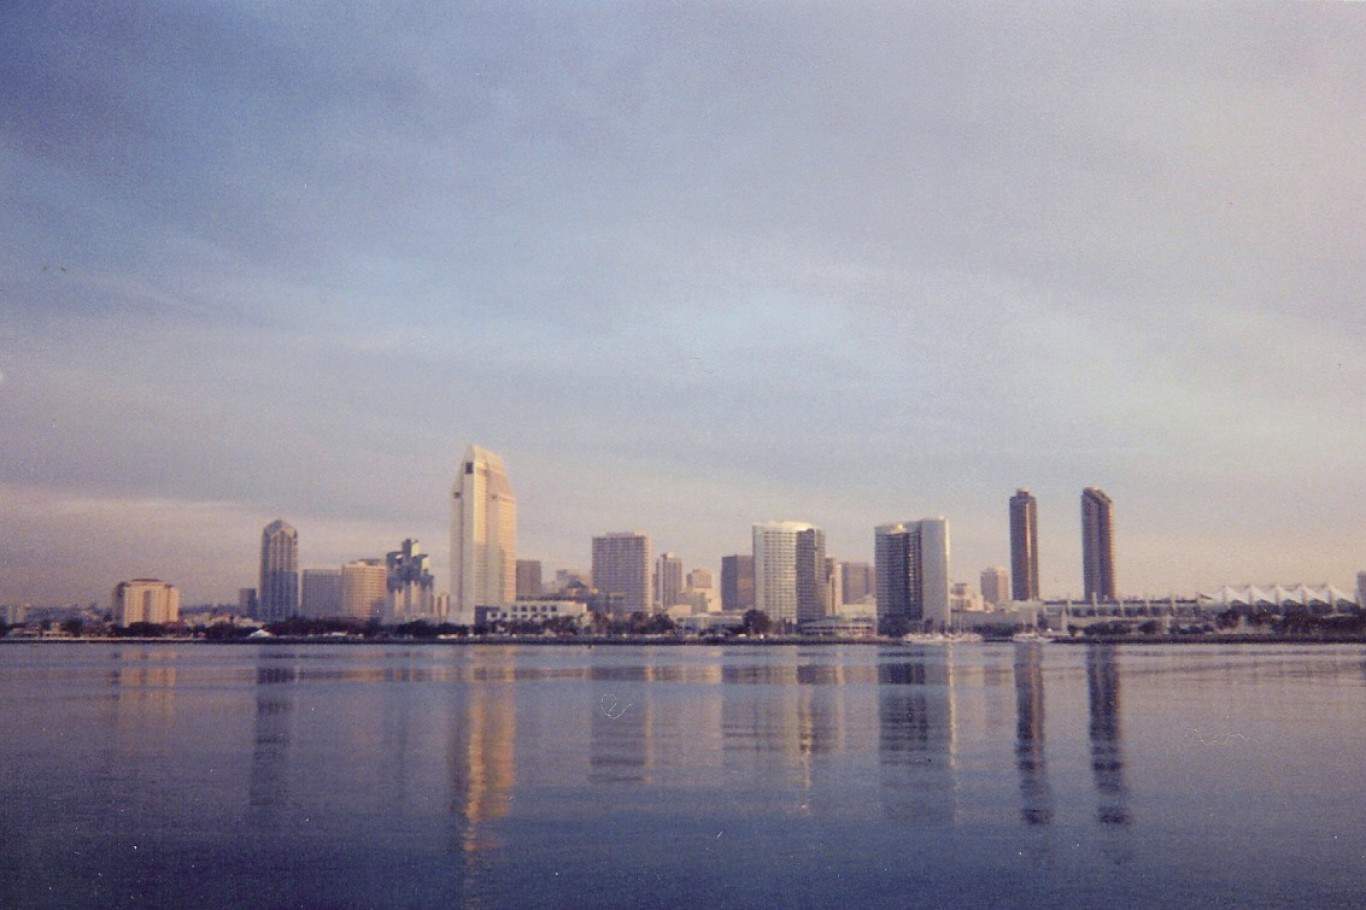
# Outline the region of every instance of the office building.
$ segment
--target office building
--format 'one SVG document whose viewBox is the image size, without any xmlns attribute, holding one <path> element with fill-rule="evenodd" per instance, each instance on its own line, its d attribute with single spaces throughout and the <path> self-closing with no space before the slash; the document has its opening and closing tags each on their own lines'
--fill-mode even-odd
<svg viewBox="0 0 1366 910">
<path fill-rule="evenodd" d="M 1004 567 L 995 566 L 982 570 L 980 578 L 980 590 L 982 599 L 986 604 L 997 605 L 1005 603 L 1012 599 L 1009 583 L 1009 574 Z"/>
<path fill-rule="evenodd" d="M 310 618 L 337 617 L 343 615 L 342 603 L 341 574 L 340 569 L 305 569 L 302 573 L 301 615 Z"/>
<path fill-rule="evenodd" d="M 683 588 L 683 561 L 675 554 L 667 552 L 659 556 L 656 565 L 655 578 L 657 603 L 662 610 L 681 602 L 679 598 Z"/>
<path fill-rule="evenodd" d="M 949 527 L 944 517 L 880 525 L 875 530 L 875 577 L 878 623 L 880 629 L 893 633 L 904 630 L 942 629 L 949 623 Z"/>
<path fill-rule="evenodd" d="M 655 602 L 652 580 L 652 546 L 649 536 L 639 531 L 613 532 L 594 537 L 592 543 L 592 584 L 602 596 L 614 605 L 613 613 L 650 613 Z"/>
<path fill-rule="evenodd" d="M 358 620 L 383 619 L 386 606 L 388 571 L 385 561 L 377 559 L 363 559 L 344 564 L 341 569 L 342 616 Z"/>
<path fill-rule="evenodd" d="M 1012 599 L 1016 601 L 1027 601 L 1040 599 L 1037 524 L 1037 502 L 1028 489 L 1020 488 L 1010 500 L 1009 509 L 1011 560 Z"/>
<path fill-rule="evenodd" d="M 831 556 L 824 559 L 824 569 L 823 614 L 828 617 L 839 615 L 844 605 L 843 594 L 843 576 L 842 563 Z"/>
<path fill-rule="evenodd" d="M 257 618 L 267 622 L 278 622 L 297 615 L 299 610 L 298 535 L 294 528 L 278 518 L 263 529 L 261 543 L 259 583 L 257 597 Z"/>
<path fill-rule="evenodd" d="M 258 610 L 257 588 L 240 588 L 238 592 L 238 615 L 245 617 L 256 617 Z"/>
<path fill-rule="evenodd" d="M 452 521 L 450 538 L 452 621 L 462 624 L 474 624 L 474 607 L 504 605 L 516 600 L 516 579 L 517 504 L 503 462 L 497 454 L 472 444 L 466 451 L 452 492 Z"/>
<path fill-rule="evenodd" d="M 696 568 L 688 573 L 686 577 L 687 587 L 694 590 L 709 590 L 713 588 L 714 582 L 713 573 L 706 569 L 702 568 Z"/>
<path fill-rule="evenodd" d="M 136 579 L 116 584 L 111 597 L 111 615 L 114 625 L 126 627 L 135 623 L 168 624 L 179 622 L 180 613 L 180 593 L 174 586 L 156 579 Z"/>
<path fill-rule="evenodd" d="M 841 563 L 840 569 L 842 577 L 842 601 L 846 604 L 858 603 L 874 592 L 874 577 L 873 568 L 869 563 L 845 561 Z"/>
<path fill-rule="evenodd" d="M 516 563 L 516 595 L 517 599 L 530 598 L 539 598 L 543 595 L 542 578 L 542 566 L 540 560 L 518 559 Z"/>
<path fill-rule="evenodd" d="M 723 611 L 731 612 L 748 610 L 754 608 L 754 564 L 752 555 L 737 554 L 723 557 L 721 575 L 721 598 Z"/>
<path fill-rule="evenodd" d="M 789 521 L 753 524 L 752 533 L 755 608 L 763 612 L 775 623 L 791 628 L 803 622 L 820 619 L 824 614 L 825 584 L 825 545 L 823 531 L 808 523 Z"/>
<path fill-rule="evenodd" d="M 1090 602 L 1102 602 L 1115 600 L 1117 595 L 1113 535 L 1113 503 L 1109 496 L 1097 487 L 1086 487 L 1081 496 L 1084 598 Z"/>
<path fill-rule="evenodd" d="M 430 572 L 429 556 L 423 552 L 418 540 L 405 539 L 398 550 L 386 554 L 386 594 L 385 615 L 388 622 L 398 624 L 417 621 L 443 622 L 446 617 L 437 615 L 434 580 Z"/>
<path fill-rule="evenodd" d="M 1356 590 L 1357 605 L 1361 607 L 1366 607 L 1366 571 L 1362 571 L 1357 573 Z"/>
</svg>

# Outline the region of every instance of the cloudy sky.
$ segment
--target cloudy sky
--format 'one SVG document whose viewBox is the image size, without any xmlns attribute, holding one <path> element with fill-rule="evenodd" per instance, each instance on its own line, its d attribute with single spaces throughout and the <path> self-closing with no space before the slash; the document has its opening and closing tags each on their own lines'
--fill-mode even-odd
<svg viewBox="0 0 1366 910">
<path fill-rule="evenodd" d="M 940 513 L 951 519 L 955 577 L 1009 559 L 1005 504 L 1017 485 L 1039 496 L 1044 593 L 1080 591 L 1079 490 L 1099 484 L 1116 500 L 1119 588 L 1128 593 L 1187 591 L 1236 581 L 1350 583 L 1366 562 L 1366 6 L 1274 3 L 1153 5 L 678 3 L 510 4 L 106 3 L 13 3 L 0 16 L 0 602 L 105 599 L 116 580 L 150 574 L 179 583 L 189 603 L 228 598 L 254 581 L 260 527 L 278 515 L 298 527 L 306 567 L 379 554 L 414 534 L 432 550 L 445 588 L 449 488 L 463 447 L 475 441 L 503 454 L 519 498 L 521 555 L 586 569 L 592 533 L 638 527 L 694 567 L 747 548 L 751 522 L 791 517 L 825 526 L 832 554 L 870 559 L 873 524 Z"/>
</svg>

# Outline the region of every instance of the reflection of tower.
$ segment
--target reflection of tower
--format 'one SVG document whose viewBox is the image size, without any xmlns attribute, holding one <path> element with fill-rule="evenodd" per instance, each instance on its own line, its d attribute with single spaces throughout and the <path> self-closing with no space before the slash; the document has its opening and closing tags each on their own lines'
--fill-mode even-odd
<svg viewBox="0 0 1366 910">
<path fill-rule="evenodd" d="M 920 823 L 940 824 L 956 822 L 956 785 L 952 653 L 935 651 L 878 665 L 879 761 L 882 777 L 882 808 L 889 817 Z"/>
<path fill-rule="evenodd" d="M 592 687 L 590 734 L 589 779 L 592 783 L 649 783 L 653 757 L 652 724 L 649 686 L 654 680 L 654 666 L 648 665 L 640 667 L 642 686 L 623 685 L 623 680 L 606 677 Z"/>
<path fill-rule="evenodd" d="M 1031 825 L 1049 824 L 1053 818 L 1052 794 L 1046 775 L 1044 693 L 1041 659 L 1041 649 L 1037 644 L 1017 645 L 1014 666 L 1017 718 L 1016 763 L 1019 774 L 1022 805 L 1021 812 L 1022 820 Z"/>
<path fill-rule="evenodd" d="M 257 679 L 254 739 L 248 793 L 251 816 L 256 825 L 273 826 L 285 804 L 287 792 L 287 760 L 293 723 L 294 690 L 297 674 L 293 666 L 274 666 L 264 653 L 258 659 Z"/>
<path fill-rule="evenodd" d="M 1089 726 L 1093 772 L 1099 801 L 1098 820 L 1103 824 L 1128 825 L 1131 819 L 1127 804 L 1128 795 L 1123 776 L 1123 762 L 1119 716 L 1119 674 L 1113 646 L 1090 646 L 1087 652 L 1087 668 L 1090 721 Z"/>
<path fill-rule="evenodd" d="M 496 845 L 483 826 L 506 815 L 516 782 L 516 740 L 517 722 L 515 690 L 513 685 L 472 680 L 468 685 L 463 717 L 457 719 L 449 754 L 452 794 L 452 810 L 463 822 L 461 845 L 466 854 Z M 497 654 L 495 660 L 514 661 L 514 654 Z M 474 660 L 479 661 L 483 655 L 475 655 Z"/>
</svg>

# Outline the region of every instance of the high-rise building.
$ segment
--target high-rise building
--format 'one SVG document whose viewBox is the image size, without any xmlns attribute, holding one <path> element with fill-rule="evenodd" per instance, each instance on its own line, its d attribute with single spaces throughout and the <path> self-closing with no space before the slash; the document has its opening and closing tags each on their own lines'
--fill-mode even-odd
<svg viewBox="0 0 1366 910">
<path fill-rule="evenodd" d="M 662 610 L 681 602 L 680 595 L 683 589 L 683 561 L 675 554 L 667 551 L 658 557 L 655 576 L 657 603 Z"/>
<path fill-rule="evenodd" d="M 980 590 L 983 601 L 988 604 L 997 605 L 1004 603 L 1012 599 L 1009 584 L 1009 574 L 1004 567 L 995 566 L 982 570 L 980 578 Z"/>
<path fill-rule="evenodd" d="M 842 563 L 833 557 L 826 557 L 824 561 L 824 574 L 823 611 L 826 616 L 834 616 L 839 615 L 843 607 L 843 576 Z"/>
<path fill-rule="evenodd" d="M 135 623 L 166 624 L 179 622 L 180 594 L 174 586 L 156 579 L 135 579 L 115 585 L 111 599 L 111 614 L 114 625 L 126 627 Z"/>
<path fill-rule="evenodd" d="M 721 586 L 722 609 L 726 611 L 742 611 L 754 608 L 754 564 L 752 555 L 738 554 L 722 557 Z"/>
<path fill-rule="evenodd" d="M 1010 526 L 1011 564 L 1010 568 L 1013 600 L 1019 601 L 1038 600 L 1040 595 L 1038 556 L 1037 519 L 1037 502 L 1028 489 L 1020 488 L 1010 500 L 1009 512 Z"/>
<path fill-rule="evenodd" d="M 451 584 L 452 606 L 458 613 L 451 619 L 462 624 L 473 624 L 476 606 L 503 606 L 516 600 L 516 558 L 517 512 L 516 500 L 501 458 L 491 451 L 472 445 L 465 452 L 452 496 L 451 559 Z"/>
<path fill-rule="evenodd" d="M 247 588 L 240 588 L 238 594 L 238 615 L 244 617 L 255 617 L 258 611 L 257 589 L 249 587 Z"/>
<path fill-rule="evenodd" d="M 687 587 L 696 590 L 709 590 L 713 588 L 714 581 L 712 572 L 704 568 L 696 568 L 688 573 L 686 577 Z"/>
<path fill-rule="evenodd" d="M 542 578 L 542 566 L 540 560 L 518 559 L 516 563 L 516 598 L 539 598 L 543 595 Z"/>
<path fill-rule="evenodd" d="M 1366 571 L 1362 571 L 1357 573 L 1356 588 L 1357 605 L 1360 607 L 1366 607 Z"/>
<path fill-rule="evenodd" d="M 1081 496 L 1084 598 L 1088 601 L 1111 601 L 1117 598 L 1113 535 L 1113 503 L 1109 496 L 1097 487 L 1086 487 Z"/>
<path fill-rule="evenodd" d="M 386 605 L 388 571 L 384 561 L 377 559 L 361 559 L 344 564 L 341 569 L 342 616 L 360 620 L 383 619 Z"/>
<path fill-rule="evenodd" d="M 890 523 L 875 528 L 875 568 L 878 625 L 885 630 L 926 628 L 941 629 L 949 623 L 949 530 L 946 518 L 938 517 L 924 520 Z"/>
<path fill-rule="evenodd" d="M 650 613 L 655 602 L 652 583 L 652 546 L 649 536 L 639 531 L 613 532 L 594 537 L 592 543 L 592 583 L 599 593 L 614 603 L 620 602 L 621 613 Z"/>
<path fill-rule="evenodd" d="M 312 618 L 338 617 L 342 615 L 341 569 L 305 569 L 302 573 L 301 615 Z"/>
<path fill-rule="evenodd" d="M 808 523 L 789 521 L 753 524 L 752 532 L 755 608 L 763 612 L 774 622 L 791 627 L 821 618 L 824 613 L 825 575 L 825 545 L 823 531 Z"/>
<path fill-rule="evenodd" d="M 386 594 L 385 615 L 388 622 L 401 623 L 418 621 L 441 622 L 447 618 L 437 614 L 434 581 L 429 566 L 429 556 L 423 552 L 417 539 L 405 539 L 398 550 L 386 554 Z"/>
<path fill-rule="evenodd" d="M 267 622 L 278 622 L 297 615 L 299 611 L 298 536 L 294 528 L 282 520 L 277 519 L 263 528 L 261 544 L 257 618 Z"/>
<path fill-rule="evenodd" d="M 875 590 L 873 568 L 868 562 L 846 562 L 841 563 L 842 585 L 842 599 L 845 604 L 851 604 L 860 602 Z"/>
</svg>

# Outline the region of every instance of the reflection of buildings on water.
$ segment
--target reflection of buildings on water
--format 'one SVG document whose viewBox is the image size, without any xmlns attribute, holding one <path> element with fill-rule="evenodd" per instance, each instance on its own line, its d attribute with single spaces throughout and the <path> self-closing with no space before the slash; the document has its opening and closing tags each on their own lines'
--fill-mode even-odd
<svg viewBox="0 0 1366 910">
<path fill-rule="evenodd" d="M 639 668 L 639 674 L 625 674 L 626 678 L 614 679 L 610 673 L 598 675 L 590 688 L 591 700 L 590 741 L 588 777 L 591 783 L 649 783 L 653 762 L 654 741 L 650 686 L 655 680 L 655 666 L 647 664 Z"/>
<path fill-rule="evenodd" d="M 954 824 L 957 814 L 957 785 L 953 653 L 945 650 L 894 658 L 878 666 L 879 760 L 883 811 L 891 818 L 919 823 Z"/>
<path fill-rule="evenodd" d="M 1125 782 L 1120 723 L 1119 684 L 1119 670 L 1114 646 L 1093 645 L 1088 647 L 1086 660 L 1089 701 L 1089 730 L 1093 771 L 1098 798 L 1098 821 L 1108 825 L 1128 825 L 1131 820 L 1128 804 L 1128 794 Z"/>
<path fill-rule="evenodd" d="M 278 661 L 264 661 L 264 653 L 256 670 L 255 713 L 253 747 L 248 787 L 248 805 L 253 824 L 273 827 L 286 804 L 287 790 L 288 757 L 294 722 L 294 710 L 298 678 L 296 668 L 291 665 L 278 665 Z"/>
<path fill-rule="evenodd" d="M 1045 741 L 1044 686 L 1042 668 L 1042 647 L 1036 643 L 1016 645 L 1014 667 L 1017 718 L 1015 755 L 1020 784 L 1022 821 L 1032 825 L 1046 825 L 1053 820 L 1053 798 L 1047 775 Z"/>
<path fill-rule="evenodd" d="M 466 855 L 496 845 L 485 826 L 507 815 L 517 780 L 516 753 L 517 717 L 515 682 L 470 682 L 465 688 L 465 698 L 453 720 L 448 758 L 451 787 L 451 810 L 459 822 L 460 851 Z M 475 655 L 474 660 L 499 662 L 508 670 L 515 664 L 515 652 Z"/>
</svg>

